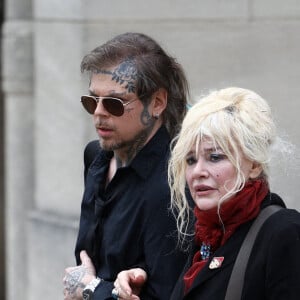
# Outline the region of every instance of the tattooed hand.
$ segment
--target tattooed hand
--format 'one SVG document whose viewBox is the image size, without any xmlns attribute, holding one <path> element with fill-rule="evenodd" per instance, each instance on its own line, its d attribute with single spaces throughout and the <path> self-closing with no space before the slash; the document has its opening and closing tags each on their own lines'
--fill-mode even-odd
<svg viewBox="0 0 300 300">
<path fill-rule="evenodd" d="M 63 279 L 64 293 L 64 300 L 82 300 L 82 293 L 83 289 L 92 279 L 96 278 L 95 269 L 93 264 L 91 260 L 85 251 L 81 251 L 80 256 L 82 264 L 76 267 L 70 267 L 65 269 L 65 275 Z"/>
</svg>

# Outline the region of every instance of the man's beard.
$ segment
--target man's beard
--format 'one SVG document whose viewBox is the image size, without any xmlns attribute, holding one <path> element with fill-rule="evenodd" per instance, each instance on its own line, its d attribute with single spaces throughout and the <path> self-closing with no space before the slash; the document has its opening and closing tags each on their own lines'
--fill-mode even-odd
<svg viewBox="0 0 300 300">
<path fill-rule="evenodd" d="M 134 136 L 131 140 L 123 141 L 118 141 L 110 143 L 106 143 L 105 139 L 100 139 L 100 144 L 101 148 L 107 151 L 113 151 L 123 149 L 128 152 L 128 156 L 133 157 L 142 149 L 150 135 L 152 131 L 154 123 L 150 125 L 152 126 L 149 126 L 143 129 Z"/>
</svg>

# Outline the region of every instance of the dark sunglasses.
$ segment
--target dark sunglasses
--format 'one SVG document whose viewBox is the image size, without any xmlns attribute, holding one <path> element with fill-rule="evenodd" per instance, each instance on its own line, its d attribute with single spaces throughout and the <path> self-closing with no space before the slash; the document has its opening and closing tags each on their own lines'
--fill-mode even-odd
<svg viewBox="0 0 300 300">
<path fill-rule="evenodd" d="M 133 102 L 137 100 L 137 99 L 132 100 L 125 103 L 121 99 L 112 97 L 99 97 L 88 95 L 83 95 L 85 96 L 81 96 L 81 103 L 88 113 L 93 114 L 94 114 L 95 111 L 100 100 L 101 102 L 102 100 L 102 104 L 106 111 L 115 116 L 122 116 L 124 113 L 124 107 Z"/>
</svg>

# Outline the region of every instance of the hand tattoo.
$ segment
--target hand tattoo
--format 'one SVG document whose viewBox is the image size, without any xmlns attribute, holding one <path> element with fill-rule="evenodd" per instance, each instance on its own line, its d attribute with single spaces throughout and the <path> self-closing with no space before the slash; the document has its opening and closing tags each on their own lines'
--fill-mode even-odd
<svg viewBox="0 0 300 300">
<path fill-rule="evenodd" d="M 86 270 L 83 266 L 79 266 L 81 267 L 78 267 L 66 274 L 65 283 L 65 287 L 66 289 L 69 293 L 71 295 L 75 294 L 77 289 L 80 288 L 84 288 L 85 286 L 81 281 L 85 274 L 86 274 Z"/>
</svg>

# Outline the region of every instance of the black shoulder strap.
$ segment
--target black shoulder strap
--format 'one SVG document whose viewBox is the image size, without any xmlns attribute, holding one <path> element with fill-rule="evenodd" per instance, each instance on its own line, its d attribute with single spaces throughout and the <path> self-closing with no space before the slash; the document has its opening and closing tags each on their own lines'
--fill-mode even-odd
<svg viewBox="0 0 300 300">
<path fill-rule="evenodd" d="M 254 243 L 257 235 L 264 222 L 274 213 L 283 208 L 277 205 L 270 205 L 262 210 L 252 225 L 241 247 L 234 265 L 233 270 L 231 274 L 230 280 L 227 288 L 225 300 L 240 300 L 244 283 L 244 276 L 247 265 L 252 249 Z"/>
</svg>

